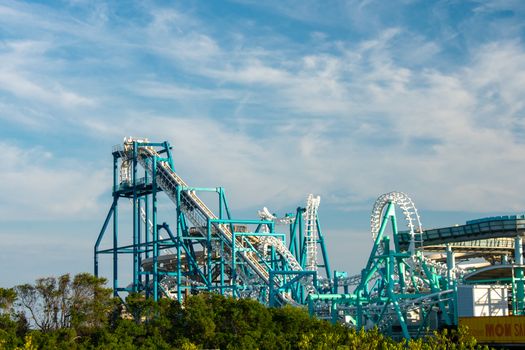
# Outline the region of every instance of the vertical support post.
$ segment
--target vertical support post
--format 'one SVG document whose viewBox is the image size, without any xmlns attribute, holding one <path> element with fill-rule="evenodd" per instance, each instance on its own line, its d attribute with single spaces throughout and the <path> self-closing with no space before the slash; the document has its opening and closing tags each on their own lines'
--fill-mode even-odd
<svg viewBox="0 0 525 350">
<path fill-rule="evenodd" d="M 357 326 L 357 329 L 361 329 L 364 325 L 364 319 L 362 303 L 363 299 L 366 300 L 365 293 L 368 293 L 368 285 L 367 287 L 368 281 L 368 269 L 361 269 L 361 280 L 360 284 L 355 292 L 356 292 L 357 296 L 357 318 L 356 322 Z"/>
<path fill-rule="evenodd" d="M 221 254 L 220 255 L 220 281 L 221 287 L 220 289 L 221 295 L 224 295 L 224 286 L 225 282 L 224 278 L 225 272 L 224 253 L 224 244 L 223 240 L 220 240 L 221 249 L 220 250 Z"/>
<path fill-rule="evenodd" d="M 272 246 L 271 245 L 270 250 L 271 266 L 272 270 L 276 270 L 278 269 L 277 267 L 278 263 L 277 260 L 276 251 L 274 246 Z M 281 259 L 279 260 L 283 260 L 285 259 Z"/>
<path fill-rule="evenodd" d="M 118 204 L 115 204 L 113 212 L 113 295 L 114 297 L 118 296 Z M 117 157 L 114 153 L 113 160 L 113 193 L 114 201 L 116 201 L 118 196 L 117 190 L 118 188 L 118 164 Z"/>
<path fill-rule="evenodd" d="M 308 309 L 310 316 L 313 316 L 315 311 L 314 306 L 314 304 L 313 299 L 311 295 L 309 295 L 308 300 Z"/>
<path fill-rule="evenodd" d="M 133 149 L 132 172 L 133 200 L 133 281 L 132 288 L 133 292 L 138 292 L 138 282 L 140 266 L 139 267 L 138 246 L 138 241 L 139 217 L 137 201 L 137 154 L 138 156 L 137 142 L 133 140 Z"/>
<path fill-rule="evenodd" d="M 142 241 L 142 227 L 141 223 L 142 211 L 142 202 L 141 198 L 137 198 L 137 212 L 139 216 L 138 226 L 137 231 L 137 239 L 138 237 L 137 246 L 137 258 L 138 288 L 139 291 L 142 288 L 143 284 L 143 276 L 141 272 L 142 255 L 143 250 Z"/>
<path fill-rule="evenodd" d="M 392 227 L 394 242 L 394 248 L 395 252 L 400 253 L 399 242 L 398 232 L 397 225 L 397 221 L 395 213 L 395 210 L 392 210 L 389 215 L 390 215 Z M 395 261 L 398 265 L 399 271 L 399 282 L 401 290 L 403 293 L 405 290 L 405 265 L 399 261 L 397 257 L 395 257 Z M 394 206 L 391 207 L 394 208 Z"/>
<path fill-rule="evenodd" d="M 453 311 L 453 321 L 456 326 L 458 323 L 457 297 L 457 284 L 455 278 L 455 254 L 450 245 L 451 244 L 446 245 L 447 269 L 447 288 L 454 290 L 453 298 L 449 303 L 449 310 Z"/>
<path fill-rule="evenodd" d="M 212 283 L 212 262 L 211 235 L 211 223 L 209 218 L 208 217 L 207 224 L 207 238 L 206 245 L 207 255 L 206 257 L 207 261 L 206 266 L 207 276 L 208 282 L 207 280 L 208 287 L 211 287 Z"/>
<path fill-rule="evenodd" d="M 303 269 L 305 268 L 306 258 L 305 259 L 305 254 L 304 229 L 302 219 L 302 208 L 298 208 L 296 219 L 296 220 L 300 221 L 298 223 L 298 231 L 299 244 L 298 259 L 297 259 Z"/>
<path fill-rule="evenodd" d="M 518 315 L 523 315 L 524 312 L 525 300 L 524 271 L 522 266 L 523 264 L 523 242 L 521 236 L 515 236 L 515 264 L 519 266 L 516 267 L 516 301 L 515 299 L 516 306 L 516 310 Z"/>
<path fill-rule="evenodd" d="M 360 291 L 357 291 L 357 313 L 356 325 L 358 330 L 362 330 L 360 329 L 363 328 L 363 310 L 361 302 L 361 298 L 363 291 L 359 290 Z M 366 272 L 362 269 L 361 276 L 363 279 L 366 275 Z"/>
<path fill-rule="evenodd" d="M 157 215 L 157 164 L 157 157 L 156 154 L 153 158 L 152 169 L 152 212 L 153 234 L 153 295 L 154 301 L 157 301 L 159 296 L 159 289 L 158 260 L 158 238 Z"/>
<path fill-rule="evenodd" d="M 150 219 L 149 214 L 149 195 L 146 194 L 144 197 L 145 222 L 144 224 L 145 240 L 144 244 L 145 250 L 145 257 L 146 259 L 150 257 L 150 235 L 151 235 L 149 223 Z M 145 277 L 146 294 L 147 299 L 151 294 L 150 283 L 150 274 L 148 273 Z M 149 177 L 149 173 L 145 170 L 145 183 L 148 184 Z"/>
<path fill-rule="evenodd" d="M 223 191 L 222 187 L 218 187 L 217 189 L 219 200 L 219 219 L 223 219 L 223 213 L 222 215 L 223 209 Z"/>
<path fill-rule="evenodd" d="M 237 284 L 236 261 L 236 234 L 234 230 L 232 233 L 232 259 L 231 284 L 233 289 L 232 294 L 235 297 L 237 294 L 237 288 L 236 290 Z"/>
<path fill-rule="evenodd" d="M 289 241 L 289 249 L 292 254 L 295 256 L 298 262 L 300 258 L 299 255 L 299 249 L 297 245 L 297 240 L 296 233 L 298 225 L 298 218 L 300 218 L 299 213 L 299 208 L 297 208 L 297 210 L 295 218 L 290 224 L 289 231 L 290 240 Z"/>
<path fill-rule="evenodd" d="M 176 270 L 177 278 L 177 299 L 179 303 L 182 303 L 182 292 L 181 287 L 182 283 L 181 264 L 181 259 L 182 237 L 182 221 L 181 198 L 181 187 L 177 185 L 176 189 L 177 199 L 177 211 L 176 209 L 177 215 L 177 247 L 176 245 L 177 251 L 177 272 Z"/>
<path fill-rule="evenodd" d="M 273 269 L 272 271 L 271 269 L 269 272 L 269 297 L 268 299 L 269 303 L 269 307 L 273 307 L 274 305 L 274 278 L 275 278 Z"/>
<path fill-rule="evenodd" d="M 447 266 L 447 274 L 448 284 L 449 288 L 452 287 L 455 276 L 454 270 L 455 268 L 455 255 L 449 243 L 446 246 Z"/>
<path fill-rule="evenodd" d="M 390 241 L 388 236 L 384 236 L 384 248 L 385 252 L 388 252 L 387 260 L 385 263 L 387 272 L 388 284 L 388 294 L 396 312 L 401 327 L 406 340 L 410 339 L 410 335 L 408 329 L 405 318 L 399 305 L 396 294 L 395 290 L 394 277 L 394 272 L 396 259 L 390 246 Z M 395 215 L 391 217 L 395 218 Z M 395 221 L 392 222 L 395 223 Z"/>
<path fill-rule="evenodd" d="M 332 324 L 336 324 L 338 319 L 338 305 L 337 300 L 332 300 L 331 303 L 331 320 Z"/>
</svg>

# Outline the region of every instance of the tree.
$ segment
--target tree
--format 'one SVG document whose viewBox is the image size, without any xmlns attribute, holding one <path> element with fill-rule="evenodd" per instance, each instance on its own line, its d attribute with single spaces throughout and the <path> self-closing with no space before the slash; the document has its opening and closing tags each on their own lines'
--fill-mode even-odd
<svg viewBox="0 0 525 350">
<path fill-rule="evenodd" d="M 38 280 L 35 285 L 25 284 L 17 286 L 16 289 L 18 296 L 17 302 L 19 307 L 25 312 L 29 313 L 31 319 L 36 327 L 44 332 L 49 331 L 53 329 L 53 308 L 52 301 L 56 282 L 56 278 L 43 278 Z"/>
<path fill-rule="evenodd" d="M 49 277 L 37 279 L 35 285 L 27 284 L 20 285 L 14 288 L 18 294 L 17 305 L 22 312 L 28 315 L 33 324 L 40 330 L 44 332 L 72 327 L 77 330 L 83 331 L 90 328 L 101 327 L 107 320 L 114 303 L 111 297 L 111 290 L 104 287 L 106 280 L 86 273 L 82 273 L 75 276 L 72 281 L 68 273 L 59 277 Z"/>
<path fill-rule="evenodd" d="M 206 301 L 206 294 L 197 295 L 189 297 L 185 300 L 184 307 L 185 305 L 184 314 L 184 328 L 187 338 L 196 343 L 208 347 L 212 343 L 215 333 L 216 326 L 214 322 L 214 314 L 213 309 Z"/>
<path fill-rule="evenodd" d="M 71 294 L 65 298 L 66 304 L 69 308 L 69 312 L 71 319 L 71 326 L 81 334 L 94 329 L 98 329 L 107 325 L 112 313 L 117 308 L 117 300 L 112 298 L 112 290 L 105 287 L 106 279 L 97 277 L 87 273 L 80 273 L 75 276 L 70 288 Z"/>
<path fill-rule="evenodd" d="M 12 312 L 12 308 L 17 296 L 15 291 L 12 287 L 8 289 L 0 288 L 0 313 L 2 314 L 6 314 Z"/>
</svg>

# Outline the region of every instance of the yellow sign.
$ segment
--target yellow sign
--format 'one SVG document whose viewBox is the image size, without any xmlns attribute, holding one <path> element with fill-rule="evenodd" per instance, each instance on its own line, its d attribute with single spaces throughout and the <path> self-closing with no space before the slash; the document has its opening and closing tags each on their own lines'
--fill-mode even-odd
<svg viewBox="0 0 525 350">
<path fill-rule="evenodd" d="M 466 326 L 469 328 L 469 333 L 476 338 L 479 343 L 520 343 L 525 344 L 525 316 L 501 316 L 497 317 L 459 317 L 459 325 Z"/>
</svg>

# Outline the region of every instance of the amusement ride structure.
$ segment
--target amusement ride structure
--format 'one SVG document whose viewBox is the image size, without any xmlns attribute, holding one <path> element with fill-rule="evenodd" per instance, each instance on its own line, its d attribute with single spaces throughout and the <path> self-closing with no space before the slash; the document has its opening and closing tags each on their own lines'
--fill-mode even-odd
<svg viewBox="0 0 525 350">
<path fill-rule="evenodd" d="M 238 220 L 232 216 L 223 187 L 210 188 L 190 187 L 176 172 L 171 148 L 168 142 L 153 143 L 145 139 L 126 138 L 123 144 L 113 149 L 113 200 L 94 247 L 94 273 L 99 275 L 99 257 L 103 254 L 111 255 L 112 261 L 114 295 L 120 297 L 126 293 L 141 293 L 156 300 L 164 296 L 182 301 L 187 295 L 207 291 L 239 298 L 254 298 L 269 306 L 291 305 L 308 307 L 311 314 L 358 328 L 378 327 L 383 332 L 408 338 L 425 334 L 429 330 L 458 325 L 458 289 L 470 284 L 503 285 L 512 297 L 509 314 L 520 315 L 524 310 L 524 290 L 522 236 L 525 232 L 525 217 L 499 217 L 469 222 L 462 226 L 424 231 L 414 202 L 404 193 L 392 192 L 381 195 L 374 204 L 371 220 L 372 249 L 368 261 L 358 276 L 330 270 L 329 258 L 318 216 L 320 197 L 309 194 L 305 208 L 300 207 L 280 218 L 264 207 L 255 220 Z M 132 236 L 126 244 L 119 233 L 119 204 L 130 204 L 132 209 Z M 123 286 L 119 279 L 119 262 L 122 258 L 132 266 L 132 281 Z M 158 213 L 160 209 L 172 212 L 173 223 L 159 222 Z M 101 247 L 109 226 L 112 226 L 112 244 L 106 248 Z M 395 208 L 401 213 L 408 230 L 399 231 Z M 201 193 L 214 193 L 213 205 L 207 204 L 199 197 Z M 158 205 L 162 191 L 172 203 L 172 208 Z M 462 268 L 460 262 L 475 258 L 482 262 L 468 268 Z M 287 228 L 287 234 L 277 232 L 277 225 Z"/>
</svg>

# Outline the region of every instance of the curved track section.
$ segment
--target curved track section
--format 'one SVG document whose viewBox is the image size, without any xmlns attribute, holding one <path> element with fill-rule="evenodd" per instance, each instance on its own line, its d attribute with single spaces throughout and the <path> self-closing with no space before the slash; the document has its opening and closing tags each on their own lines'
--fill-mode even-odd
<svg viewBox="0 0 525 350">
<path fill-rule="evenodd" d="M 371 230 L 372 238 L 375 240 L 381 226 L 383 218 L 383 212 L 386 206 L 390 202 L 395 204 L 401 208 L 406 221 L 411 239 L 411 244 L 413 248 L 422 248 L 422 234 L 423 230 L 418 211 L 410 197 L 402 192 L 393 191 L 382 195 L 377 199 L 372 210 L 371 221 Z M 409 250 L 413 250 L 410 247 Z"/>
</svg>

